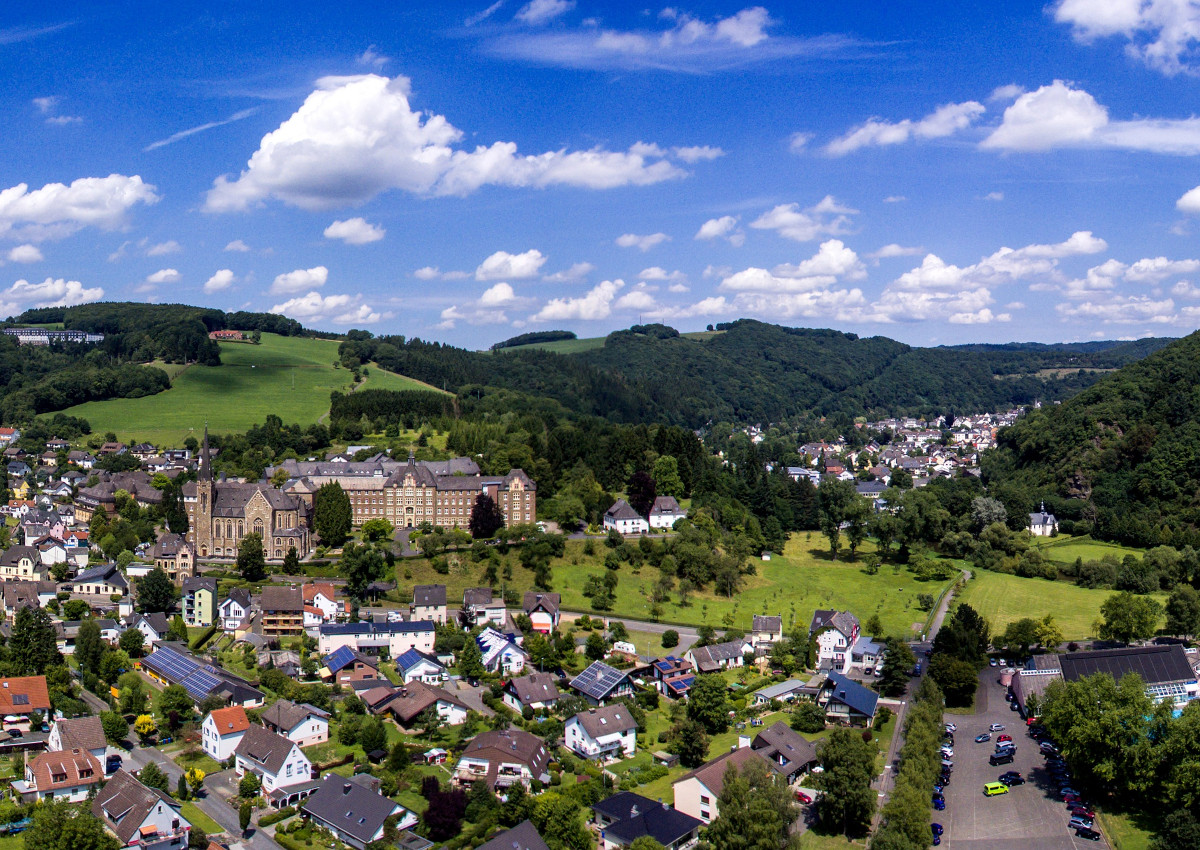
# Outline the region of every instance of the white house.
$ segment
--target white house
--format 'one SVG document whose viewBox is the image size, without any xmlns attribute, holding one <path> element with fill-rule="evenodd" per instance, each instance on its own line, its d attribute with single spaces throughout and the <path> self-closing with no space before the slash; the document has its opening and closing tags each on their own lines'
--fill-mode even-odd
<svg viewBox="0 0 1200 850">
<path fill-rule="evenodd" d="M 668 496 L 657 496 L 650 511 L 648 519 L 650 528 L 659 529 L 672 529 L 678 520 L 685 519 L 687 515 L 674 497 Z"/>
<path fill-rule="evenodd" d="M 852 662 L 851 648 L 858 637 L 860 625 L 858 619 L 851 613 L 832 610 L 816 610 L 810 625 L 809 635 L 816 638 L 818 667 L 828 667 L 839 673 L 846 673 Z"/>
<path fill-rule="evenodd" d="M 263 793 L 274 808 L 282 808 L 296 803 L 308 796 L 314 788 L 311 781 L 312 769 L 311 763 L 296 743 L 261 726 L 251 725 L 246 731 L 235 749 L 235 772 L 240 777 L 250 772 L 258 776 L 262 784 Z"/>
<path fill-rule="evenodd" d="M 88 753 L 103 764 L 107 753 L 107 743 L 100 718 L 94 715 L 85 717 L 57 720 L 51 726 L 46 745 L 48 751 L 54 752 L 80 750 Z"/>
<path fill-rule="evenodd" d="M 528 659 L 528 653 L 510 637 L 491 628 L 487 628 L 477 636 L 476 641 L 483 655 L 483 666 L 490 672 L 498 672 L 504 675 L 520 674 L 524 669 Z"/>
<path fill-rule="evenodd" d="M 251 594 L 246 588 L 234 588 L 220 603 L 218 607 L 218 614 L 222 629 L 226 632 L 232 632 L 238 629 L 251 613 Z"/>
<path fill-rule="evenodd" d="M 526 708 L 535 710 L 552 708 L 561 697 L 555 676 L 549 673 L 535 672 L 522 677 L 512 678 L 504 684 L 502 701 L 520 714 Z"/>
<path fill-rule="evenodd" d="M 100 762 L 86 750 L 73 749 L 50 752 L 44 752 L 26 762 L 23 782 L 14 781 L 12 785 L 25 801 L 42 800 L 57 800 L 71 802 L 82 802 L 103 778 L 103 769 Z"/>
<path fill-rule="evenodd" d="M 557 593 L 534 591 L 528 591 L 524 594 L 523 603 L 523 612 L 529 617 L 534 631 L 550 634 L 558 625 L 560 616 L 561 595 Z"/>
<path fill-rule="evenodd" d="M 413 620 L 430 620 L 439 624 L 444 624 L 447 619 L 447 596 L 446 585 L 416 585 L 413 589 L 413 602 L 409 609 Z"/>
<path fill-rule="evenodd" d="M 323 624 L 318 629 L 318 645 L 321 655 L 327 655 L 344 646 L 356 651 L 368 654 L 379 654 L 385 647 L 388 654 L 395 659 L 409 649 L 416 649 L 425 653 L 432 653 L 436 636 L 435 624 L 431 621 L 398 621 L 382 623 L 368 622 Z"/>
<path fill-rule="evenodd" d="M 1029 514 L 1030 531 L 1032 535 L 1037 536 L 1049 537 L 1056 533 L 1058 526 L 1056 517 L 1052 514 L 1045 511 L 1044 501 L 1038 512 Z"/>
<path fill-rule="evenodd" d="M 349 602 L 344 599 L 340 600 L 336 598 L 336 588 L 330 583 L 311 583 L 303 585 L 302 591 L 306 613 L 308 608 L 313 608 L 317 612 L 321 622 L 332 622 L 349 615 Z"/>
<path fill-rule="evenodd" d="M 320 787 L 306 802 L 304 812 L 309 819 L 331 831 L 341 842 L 359 850 L 383 838 L 385 822 L 389 817 L 398 816 L 396 828 L 402 831 L 418 824 L 417 816 L 378 792 L 380 780 L 368 774 L 360 774 L 348 779 L 330 772 Z"/>
<path fill-rule="evenodd" d="M 283 736 L 302 747 L 317 745 L 328 741 L 329 713 L 321 709 L 306 703 L 298 704 L 281 698 L 262 712 L 261 720 L 266 728 Z"/>
<path fill-rule="evenodd" d="M 162 792 L 147 787 L 126 771 L 122 770 L 117 772 L 97 794 L 91 806 L 91 813 L 103 822 L 125 847 L 135 847 L 141 850 L 182 850 L 188 846 L 191 824 L 181 813 L 182 803 Z"/>
<path fill-rule="evenodd" d="M 219 763 L 232 757 L 243 736 L 250 726 L 245 710 L 240 706 L 233 706 L 212 711 L 202 722 L 202 748 L 207 755 Z"/>
<path fill-rule="evenodd" d="M 137 614 L 130 625 L 143 633 L 147 645 L 151 646 L 160 641 L 166 640 L 170 625 L 165 614 L 161 613 Z"/>
<path fill-rule="evenodd" d="M 603 519 L 603 527 L 608 530 L 617 530 L 621 535 L 639 534 L 648 532 L 650 527 L 646 518 L 637 513 L 624 499 L 618 499 L 606 512 Z"/>
<path fill-rule="evenodd" d="M 413 648 L 403 653 L 395 659 L 396 670 L 405 684 L 417 680 L 430 685 L 439 685 L 447 679 L 447 668 L 435 658 L 424 654 Z"/>
<path fill-rule="evenodd" d="M 771 647 L 783 638 L 782 615 L 754 615 L 752 619 L 752 632 L 751 637 L 756 653 L 762 654 L 770 651 Z"/>
<path fill-rule="evenodd" d="M 469 588 L 464 591 L 463 606 L 464 615 L 470 618 L 472 625 L 484 625 L 490 623 L 503 628 L 507 619 L 507 610 L 503 597 L 494 594 L 491 588 L 483 587 Z"/>
<path fill-rule="evenodd" d="M 606 760 L 632 757 L 636 753 L 637 724 L 631 715 L 627 706 L 621 703 L 614 703 L 609 705 L 592 708 L 574 715 L 567 721 L 564 732 L 566 746 L 584 758 Z"/>
</svg>

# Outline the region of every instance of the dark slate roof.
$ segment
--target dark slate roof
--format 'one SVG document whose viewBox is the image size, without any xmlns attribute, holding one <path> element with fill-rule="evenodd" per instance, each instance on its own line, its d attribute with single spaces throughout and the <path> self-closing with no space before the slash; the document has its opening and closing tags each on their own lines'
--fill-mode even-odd
<svg viewBox="0 0 1200 850">
<path fill-rule="evenodd" d="M 847 677 L 832 671 L 828 676 L 828 680 L 833 686 L 829 699 L 843 704 L 856 711 L 868 717 L 873 717 L 878 700 L 878 694 L 874 691 Z"/>
<path fill-rule="evenodd" d="M 260 604 L 263 611 L 275 611 L 295 613 L 303 613 L 303 596 L 300 587 L 284 586 L 267 586 L 262 589 Z"/>
<path fill-rule="evenodd" d="M 1174 644 L 1162 646 L 1135 647 L 1066 653 L 1059 656 L 1063 678 L 1069 682 L 1097 673 L 1107 673 L 1118 680 L 1127 673 L 1137 673 L 1146 685 L 1196 680 L 1196 674 L 1192 669 L 1182 645 Z"/>
<path fill-rule="evenodd" d="M 744 654 L 747 644 L 745 638 L 713 645 L 693 648 L 690 652 L 695 660 L 698 670 L 702 672 L 709 672 L 720 668 L 720 662 L 727 661 L 740 657 Z"/>
<path fill-rule="evenodd" d="M 436 630 L 435 624 L 428 620 L 411 620 L 407 621 L 376 623 L 370 622 L 324 624 L 319 627 L 319 633 L 323 635 L 352 635 L 404 633 L 434 631 Z"/>
<path fill-rule="evenodd" d="M 150 557 L 156 559 L 164 559 L 176 557 L 180 550 L 188 545 L 184 537 L 178 534 L 172 533 L 166 533 L 157 541 L 150 551 Z"/>
<path fill-rule="evenodd" d="M 595 740 L 605 735 L 639 728 L 637 723 L 632 716 L 627 706 L 618 702 L 611 705 L 588 709 L 575 715 L 581 725 L 591 738 Z"/>
<path fill-rule="evenodd" d="M 447 601 L 447 587 L 441 583 L 433 585 L 416 585 L 413 589 L 413 604 L 417 606 L 445 606 Z"/>
<path fill-rule="evenodd" d="M 164 613 L 157 612 L 138 615 L 138 619 L 145 622 L 160 636 L 164 635 L 169 631 L 170 625 L 169 621 Z M 135 628 L 137 621 L 135 620 Z"/>
<path fill-rule="evenodd" d="M 632 508 L 626 500 L 619 499 L 606 511 L 605 518 L 615 520 L 632 520 L 643 519 L 643 517 Z"/>
<path fill-rule="evenodd" d="M 773 633 L 782 633 L 782 616 L 754 615 L 752 622 L 752 631 L 763 631 Z"/>
<path fill-rule="evenodd" d="M 470 606 L 487 606 L 493 604 L 493 592 L 491 588 L 478 587 L 480 588 L 469 588 L 464 591 L 463 604 Z"/>
<path fill-rule="evenodd" d="M 601 661 L 595 661 L 569 683 L 571 687 L 586 695 L 598 700 L 604 699 L 628 679 L 628 673 L 616 669 Z"/>
<path fill-rule="evenodd" d="M 182 593 L 185 595 L 189 593 L 194 593 L 204 589 L 210 590 L 215 599 L 217 592 L 217 579 L 200 576 L 194 576 L 185 580 L 182 585 Z"/>
<path fill-rule="evenodd" d="M 0 555 L 0 563 L 9 566 L 17 566 L 22 558 L 27 558 L 33 561 L 35 565 L 40 564 L 40 552 L 34 547 L 30 546 L 16 545 L 4 551 L 3 555 Z"/>
<path fill-rule="evenodd" d="M 127 581 L 115 564 L 110 563 L 91 568 L 78 574 L 68 583 L 74 585 L 104 581 L 115 586 L 129 587 Z"/>
<path fill-rule="evenodd" d="M 815 745 L 782 721 L 778 721 L 770 726 L 760 731 L 752 742 L 752 748 L 766 757 L 786 775 L 797 772 L 801 768 L 818 760 Z"/>
<path fill-rule="evenodd" d="M 673 496 L 665 495 L 663 496 L 657 496 L 650 511 L 650 516 L 672 515 L 683 514 L 684 512 L 681 507 Z"/>
<path fill-rule="evenodd" d="M 230 599 L 237 603 L 243 608 L 248 610 L 251 606 L 251 595 L 249 589 L 240 587 L 230 590 L 222 601 Z"/>
<path fill-rule="evenodd" d="M 286 699 L 280 699 L 267 708 L 261 715 L 263 721 L 272 725 L 286 733 L 290 731 L 311 716 L 328 719 L 330 715 L 323 710 L 306 703 L 298 704 Z"/>
<path fill-rule="evenodd" d="M 176 810 L 175 815 L 186 823 L 178 811 L 182 804 L 161 792 L 144 785 L 131 774 L 122 769 L 113 775 L 98 793 L 92 803 L 91 810 L 95 816 L 105 822 L 123 844 L 128 844 L 138 833 L 141 826 L 155 806 L 162 803 Z"/>
<path fill-rule="evenodd" d="M 356 839 L 364 844 L 372 841 L 383 826 L 386 819 L 401 808 L 398 804 L 367 787 L 330 772 L 315 794 L 308 798 L 303 807 L 310 817 Z"/>
<path fill-rule="evenodd" d="M 511 679 L 507 686 L 524 706 L 535 702 L 550 703 L 559 699 L 561 695 L 557 687 L 556 679 L 552 674 L 536 672 L 525 676 Z"/>
<path fill-rule="evenodd" d="M 859 623 L 856 617 L 848 612 L 841 612 L 834 610 L 816 610 L 813 616 L 809 631 L 810 636 L 827 627 L 837 628 L 840 632 L 848 637 L 852 635 L 854 629 Z"/>
<path fill-rule="evenodd" d="M 538 833 L 536 829 L 529 820 L 525 820 L 512 829 L 498 833 L 490 840 L 481 846 L 478 850 L 549 850 L 548 846 Z"/>
<path fill-rule="evenodd" d="M 243 736 L 234 752 L 272 774 L 278 774 L 295 743 L 290 740 L 261 726 L 251 725 Z"/>
<path fill-rule="evenodd" d="M 705 825 L 702 821 L 668 806 L 635 793 L 626 791 L 618 793 L 592 806 L 594 811 L 613 821 L 605 827 L 605 834 L 617 839 L 626 846 L 639 837 L 648 836 L 664 846 L 669 846 Z"/>
<path fill-rule="evenodd" d="M 524 593 L 523 604 L 523 609 L 526 614 L 531 614 L 540 608 L 552 616 L 558 613 L 561 602 L 561 594 L 535 591 L 528 591 Z"/>
</svg>

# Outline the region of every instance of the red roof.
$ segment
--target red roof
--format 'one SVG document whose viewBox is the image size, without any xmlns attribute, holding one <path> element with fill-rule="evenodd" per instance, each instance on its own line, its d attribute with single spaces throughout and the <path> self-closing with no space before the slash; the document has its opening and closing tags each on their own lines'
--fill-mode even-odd
<svg viewBox="0 0 1200 850">
<path fill-rule="evenodd" d="M 35 710 L 47 711 L 51 707 L 45 676 L 0 678 L 0 714 L 28 714 Z"/>
<path fill-rule="evenodd" d="M 239 706 L 212 710 L 211 715 L 219 735 L 234 734 L 244 732 L 249 728 L 249 720 L 243 707 Z"/>
</svg>

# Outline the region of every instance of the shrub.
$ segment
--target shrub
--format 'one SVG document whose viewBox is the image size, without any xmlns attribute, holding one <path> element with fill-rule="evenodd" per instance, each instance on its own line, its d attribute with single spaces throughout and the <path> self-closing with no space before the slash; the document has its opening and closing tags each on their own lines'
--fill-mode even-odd
<svg viewBox="0 0 1200 850">
<path fill-rule="evenodd" d="M 663 648 L 668 649 L 678 646 L 679 642 L 679 635 L 677 631 L 673 629 L 669 629 L 663 632 L 661 642 Z"/>
<path fill-rule="evenodd" d="M 264 827 L 284 820 L 296 814 L 296 808 L 289 806 L 275 812 L 264 815 L 259 819 L 259 825 Z"/>
</svg>

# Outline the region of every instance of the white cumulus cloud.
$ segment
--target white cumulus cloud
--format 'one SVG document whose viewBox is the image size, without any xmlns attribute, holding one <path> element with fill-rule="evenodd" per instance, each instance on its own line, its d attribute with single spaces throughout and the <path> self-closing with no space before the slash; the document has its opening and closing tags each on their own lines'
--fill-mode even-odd
<svg viewBox="0 0 1200 850">
<path fill-rule="evenodd" d="M 571 298 L 556 298 L 549 301 L 532 317 L 530 321 L 539 322 L 567 320 L 595 320 L 607 318 L 611 313 L 614 300 L 625 285 L 622 280 L 605 280 L 582 296 Z"/>
<path fill-rule="evenodd" d="M 129 210 L 137 204 L 153 204 L 159 200 L 154 186 L 144 183 L 140 176 L 113 174 L 106 177 L 79 178 L 70 184 L 52 183 L 31 191 L 26 183 L 22 183 L 0 191 L 0 235 L 34 242 L 71 235 L 84 227 L 93 226 L 106 230 L 114 230 L 125 225 Z"/>
<path fill-rule="evenodd" d="M 486 185 L 539 188 L 558 185 L 595 189 L 651 184 L 685 176 L 685 172 L 664 156 L 635 151 L 611 151 L 600 148 L 578 151 L 556 150 L 534 155 L 518 155 L 516 143 L 499 142 L 469 150 L 454 148 L 464 135 L 443 116 L 415 111 L 410 104 L 410 81 L 404 77 L 388 78 L 373 74 L 323 78 L 295 113 L 264 138 L 238 177 L 219 176 L 207 195 L 205 207 L 210 212 L 242 211 L 271 197 L 304 209 L 319 210 L 363 202 L 389 189 L 428 195 L 467 195 Z"/>
<path fill-rule="evenodd" d="M 72 281 L 47 277 L 42 283 L 31 283 L 24 279 L 16 281 L 0 298 L 7 302 L 12 302 L 28 307 L 68 307 L 100 300 L 104 297 L 104 289 L 99 287 L 86 288 L 78 281 Z"/>
<path fill-rule="evenodd" d="M 1055 19 L 1060 23 L 1069 24 L 1076 39 L 1086 44 L 1102 38 L 1118 37 L 1126 40 L 1126 54 L 1167 75 L 1197 72 L 1197 46 L 1200 42 L 1200 5 L 1194 0 L 1061 0 L 1054 8 Z"/>
<path fill-rule="evenodd" d="M 168 255 L 182 251 L 182 247 L 176 240 L 168 240 L 168 241 L 151 245 L 146 248 L 146 256 L 150 257 Z"/>
<path fill-rule="evenodd" d="M 318 288 L 324 286 L 328 278 L 328 269 L 324 266 L 317 266 L 309 269 L 299 269 L 276 276 L 270 288 L 270 294 L 290 294 Z"/>
<path fill-rule="evenodd" d="M 228 289 L 237 280 L 231 269 L 222 269 L 217 271 L 207 280 L 203 286 L 203 290 L 206 294 L 210 294 Z"/>
<path fill-rule="evenodd" d="M 837 202 L 830 194 L 817 204 L 802 211 L 797 203 L 778 205 L 749 224 L 751 228 L 773 230 L 781 236 L 796 241 L 812 241 L 823 236 L 836 236 L 848 233 L 851 222 L 850 216 L 859 212 Z"/>
<path fill-rule="evenodd" d="M 271 313 L 285 315 L 300 321 L 311 321 L 320 320 L 340 325 L 369 324 L 382 320 L 386 315 L 372 309 L 361 301 L 361 295 L 333 295 L 323 296 L 315 290 L 304 295 L 274 306 L 270 309 Z"/>
<path fill-rule="evenodd" d="M 179 281 L 183 278 L 179 271 L 173 268 L 165 268 L 157 271 L 147 276 L 146 282 L 151 284 L 174 283 Z"/>
<path fill-rule="evenodd" d="M 703 223 L 695 235 L 695 240 L 710 240 L 720 238 L 726 238 L 732 245 L 741 246 L 745 240 L 745 233 L 738 227 L 739 217 L 727 215 L 718 218 L 710 219 Z"/>
<path fill-rule="evenodd" d="M 368 223 L 363 217 L 356 217 L 346 220 L 335 220 L 324 230 L 323 235 L 329 239 L 339 239 L 349 245 L 364 245 L 382 240 L 386 232 L 384 228 Z"/>
<path fill-rule="evenodd" d="M 42 252 L 37 246 L 30 244 L 23 244 L 10 249 L 7 254 L 7 258 L 10 262 L 23 263 L 30 263 L 42 261 L 44 258 Z"/>
<path fill-rule="evenodd" d="M 667 234 L 661 232 L 657 232 L 652 234 L 642 235 L 627 233 L 620 236 L 615 240 L 615 244 L 620 247 L 629 248 L 635 247 L 644 252 L 648 251 L 659 244 L 671 240 Z"/>
<path fill-rule="evenodd" d="M 596 268 L 592 263 L 586 262 L 578 262 L 572 264 L 569 268 L 544 276 L 542 279 L 547 282 L 554 283 L 576 283 L 585 280 Z"/>
<path fill-rule="evenodd" d="M 1187 192 L 1177 200 L 1176 207 L 1179 211 L 1189 214 L 1195 214 L 1200 213 L 1200 185 Z"/>
<path fill-rule="evenodd" d="M 474 276 L 477 281 L 509 279 L 529 279 L 537 276 L 547 259 L 541 252 L 534 248 L 519 254 L 514 254 L 504 251 L 497 251 L 486 258 L 476 269 Z"/>
<path fill-rule="evenodd" d="M 575 7 L 575 0 L 531 0 L 516 13 L 516 19 L 533 26 L 542 25 L 566 13 Z"/>
<path fill-rule="evenodd" d="M 227 252 L 248 252 L 252 249 L 242 240 L 238 239 L 227 243 L 223 250 Z"/>
<path fill-rule="evenodd" d="M 940 106 L 933 112 L 919 120 L 906 119 L 896 122 L 873 118 L 826 145 L 825 152 L 833 156 L 843 156 L 865 147 L 901 144 L 914 139 L 929 139 L 949 136 L 968 127 L 987 110 L 985 106 L 975 100 L 961 103 L 951 103 Z"/>
</svg>

